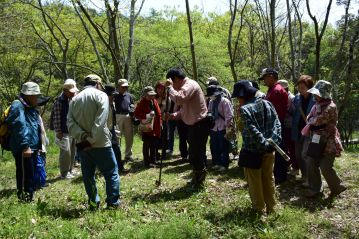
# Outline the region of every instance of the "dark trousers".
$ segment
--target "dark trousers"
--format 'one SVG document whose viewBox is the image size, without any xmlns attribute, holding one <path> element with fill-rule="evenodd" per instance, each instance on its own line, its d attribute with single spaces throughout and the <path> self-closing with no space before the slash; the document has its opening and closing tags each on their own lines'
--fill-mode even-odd
<svg viewBox="0 0 359 239">
<path fill-rule="evenodd" d="M 174 137 L 176 126 L 177 128 L 179 139 L 179 147 L 180 153 L 182 158 L 187 158 L 188 156 L 188 144 L 187 146 L 188 140 L 188 126 L 181 120 L 176 121 L 174 120 L 170 120 L 172 121 L 168 121 L 168 145 L 167 149 L 173 152 L 174 145 L 174 141 L 175 137 Z"/>
<path fill-rule="evenodd" d="M 293 140 L 291 138 L 291 128 L 285 128 L 287 127 L 281 128 L 284 130 L 283 139 L 283 140 L 285 151 L 288 155 L 290 158 L 290 163 L 293 169 L 299 169 L 299 165 L 297 159 L 296 160 L 295 148 L 295 144 Z"/>
<path fill-rule="evenodd" d="M 143 144 L 143 148 L 142 150 L 144 162 L 145 166 L 148 166 L 150 164 L 154 164 L 156 160 L 158 147 L 159 145 L 159 140 L 161 140 L 157 137 L 148 135 L 144 133 L 142 135 Z"/>
<path fill-rule="evenodd" d="M 13 152 L 13 155 L 15 159 L 16 171 L 16 180 L 17 188 L 18 192 L 26 192 L 32 195 L 35 190 L 34 178 L 34 174 L 36 165 L 35 163 L 38 152 L 36 150 L 31 156 L 30 158 L 23 158 L 22 156 L 22 152 Z"/>
<path fill-rule="evenodd" d="M 181 120 L 180 119 L 177 123 L 177 127 L 179 138 L 179 147 L 180 153 L 182 158 L 187 158 L 188 156 L 188 148 L 187 144 L 188 140 L 188 126 Z"/>
<path fill-rule="evenodd" d="M 228 168 L 229 164 L 229 143 L 227 139 L 225 139 L 226 130 L 218 131 L 214 131 L 210 130 L 210 140 L 212 159 L 213 165 L 217 165 L 222 166 Z"/>
<path fill-rule="evenodd" d="M 118 171 L 119 169 L 120 171 L 124 169 L 124 167 L 123 163 L 121 159 L 121 151 L 119 147 L 119 144 L 114 144 L 113 142 L 112 147 L 117 163 L 118 167 Z"/>
<path fill-rule="evenodd" d="M 191 162 L 194 171 L 202 171 L 205 169 L 206 153 L 206 145 L 209 133 L 209 128 L 208 124 L 209 123 L 204 120 L 202 120 L 193 125 L 188 126 L 188 131 L 189 153 L 189 161 Z"/>
<path fill-rule="evenodd" d="M 274 168 L 273 173 L 274 171 L 275 184 L 279 184 L 286 181 L 287 180 L 288 162 L 277 152 L 275 152 L 275 161 Z M 281 143 L 279 146 L 286 152 L 285 147 L 283 139 Z M 282 140 L 284 137 L 284 131 L 282 131 Z"/>
</svg>

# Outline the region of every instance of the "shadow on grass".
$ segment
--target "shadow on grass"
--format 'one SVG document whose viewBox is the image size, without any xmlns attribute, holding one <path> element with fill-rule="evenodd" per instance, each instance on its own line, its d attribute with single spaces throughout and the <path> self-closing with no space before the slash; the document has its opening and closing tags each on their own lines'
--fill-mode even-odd
<svg viewBox="0 0 359 239">
<path fill-rule="evenodd" d="M 172 167 L 164 170 L 163 173 L 168 174 L 174 174 L 183 173 L 184 171 L 188 171 L 192 169 L 192 166 L 189 164 L 183 164 L 179 163 L 178 166 Z"/>
<path fill-rule="evenodd" d="M 254 229 L 258 229 L 264 225 L 263 221 L 261 220 L 261 216 L 254 210 L 250 207 L 242 208 L 237 207 L 232 210 L 222 215 L 217 212 L 209 212 L 205 214 L 204 218 L 210 222 L 215 225 L 222 226 L 226 224 L 234 224 L 247 227 L 253 227 Z"/>
<path fill-rule="evenodd" d="M 276 191 L 280 193 L 278 198 L 282 203 L 296 207 L 304 209 L 310 212 L 314 212 L 318 210 L 321 210 L 333 207 L 333 203 L 334 199 L 331 197 L 324 198 L 324 195 L 322 194 L 314 198 L 309 198 L 305 197 L 307 190 L 299 184 L 301 183 L 293 180 L 289 180 L 289 181 L 277 188 Z"/>
<path fill-rule="evenodd" d="M 243 168 L 237 167 L 239 166 L 234 166 L 223 172 L 218 171 L 211 169 L 209 170 L 210 174 L 217 176 L 218 176 L 218 181 L 226 181 L 230 179 L 240 179 L 245 180 Z"/>
<path fill-rule="evenodd" d="M 201 190 L 199 189 L 194 188 L 190 185 L 186 184 L 186 185 L 176 189 L 172 191 L 173 190 L 166 190 L 158 192 L 154 194 L 150 193 L 145 194 L 141 194 L 133 196 L 131 200 L 133 202 L 141 201 L 145 201 L 149 203 L 165 202 L 170 201 L 176 201 L 186 199 L 197 193 L 201 192 Z"/>
<path fill-rule="evenodd" d="M 78 208 L 67 208 L 63 207 L 55 208 L 49 208 L 46 202 L 38 202 L 37 205 L 37 212 L 42 216 L 51 216 L 55 218 L 70 219 L 74 219 L 82 217 L 85 211 L 87 211 L 86 209 Z"/>
<path fill-rule="evenodd" d="M 16 195 L 17 190 L 15 189 L 4 189 L 0 191 L 0 199 L 3 199 L 11 197 L 12 195 Z"/>
</svg>

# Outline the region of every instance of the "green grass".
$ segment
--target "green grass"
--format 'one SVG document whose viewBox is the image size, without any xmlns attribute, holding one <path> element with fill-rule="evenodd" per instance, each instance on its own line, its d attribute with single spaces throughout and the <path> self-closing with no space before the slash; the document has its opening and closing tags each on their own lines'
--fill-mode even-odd
<svg viewBox="0 0 359 239">
<path fill-rule="evenodd" d="M 49 146 L 47 169 L 50 186 L 37 192 L 35 196 L 35 201 L 29 204 L 18 202 L 15 193 L 15 166 L 11 155 L 7 151 L 0 161 L 0 238 L 320 238 L 357 238 L 359 228 L 357 218 L 359 218 L 358 180 L 359 164 L 358 151 L 351 151 L 336 160 L 336 169 L 343 179 L 350 187 L 341 197 L 331 200 L 326 197 L 317 201 L 306 200 L 303 196 L 304 192 L 299 183 L 293 180 L 277 189 L 278 205 L 277 212 L 269 216 L 260 218 L 253 214 L 250 208 L 250 201 L 245 183 L 241 178 L 235 163 L 232 163 L 227 173 L 219 174 L 210 170 L 204 191 L 194 192 L 186 188 L 186 182 L 190 177 L 191 170 L 189 164 L 179 164 L 178 157 L 164 162 L 162 184 L 159 188 L 155 186 L 155 181 L 158 177 L 158 169 L 146 169 L 142 168 L 141 153 L 142 142 L 136 136 L 134 148 L 135 161 L 125 165 L 131 170 L 129 174 L 121 176 L 121 193 L 122 207 L 117 210 L 106 210 L 102 208 L 97 212 L 87 211 L 87 197 L 80 177 L 70 180 L 58 180 L 59 173 L 57 157 L 58 149 L 53 145 Z M 97 184 L 103 202 L 105 196 L 104 179 L 98 174 Z"/>
</svg>

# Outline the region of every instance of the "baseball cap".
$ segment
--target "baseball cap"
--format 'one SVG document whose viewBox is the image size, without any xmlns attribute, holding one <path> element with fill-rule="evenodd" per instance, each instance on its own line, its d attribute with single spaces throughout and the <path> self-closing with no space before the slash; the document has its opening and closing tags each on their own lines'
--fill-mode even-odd
<svg viewBox="0 0 359 239">
<path fill-rule="evenodd" d="M 79 91 L 77 87 L 76 86 L 76 82 L 72 79 L 68 79 L 64 82 L 63 89 L 65 89 L 72 93 L 75 93 Z"/>
<path fill-rule="evenodd" d="M 147 95 L 145 94 L 152 96 L 157 94 L 152 86 L 147 86 L 145 87 L 144 87 L 143 91 L 143 95 Z"/>
<path fill-rule="evenodd" d="M 128 87 L 129 85 L 127 80 L 125 79 L 119 79 L 118 82 L 118 86 L 124 87 Z"/>
<path fill-rule="evenodd" d="M 84 80 L 85 82 L 85 84 L 92 83 L 99 83 L 104 90 L 104 86 L 103 86 L 101 77 L 95 74 L 89 74 L 91 75 L 87 75 Z"/>
<path fill-rule="evenodd" d="M 274 69 L 270 68 L 264 68 L 261 73 L 261 75 L 259 79 L 259 80 L 263 80 L 264 76 L 269 75 L 273 75 L 278 76 L 278 72 Z"/>
</svg>

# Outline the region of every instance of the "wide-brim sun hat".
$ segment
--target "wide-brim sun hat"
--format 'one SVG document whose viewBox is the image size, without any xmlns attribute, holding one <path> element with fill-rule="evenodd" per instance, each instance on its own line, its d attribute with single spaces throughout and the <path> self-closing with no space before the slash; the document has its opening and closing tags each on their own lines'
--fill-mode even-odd
<svg viewBox="0 0 359 239">
<path fill-rule="evenodd" d="M 332 99 L 331 90 L 332 90 L 332 86 L 330 82 L 323 80 L 319 80 L 312 88 L 307 91 L 307 92 L 320 97 L 324 99 Z"/>
<path fill-rule="evenodd" d="M 21 93 L 24 95 L 41 95 L 41 93 L 40 88 L 38 84 L 34 82 L 27 82 L 22 85 Z"/>
<path fill-rule="evenodd" d="M 217 96 L 223 93 L 223 89 L 220 87 L 216 85 L 211 85 L 207 87 L 206 90 L 206 95 L 205 95 L 206 97 Z"/>
<path fill-rule="evenodd" d="M 118 82 L 118 86 L 124 87 L 128 87 L 129 85 L 127 80 L 125 79 L 119 79 Z"/>
</svg>

